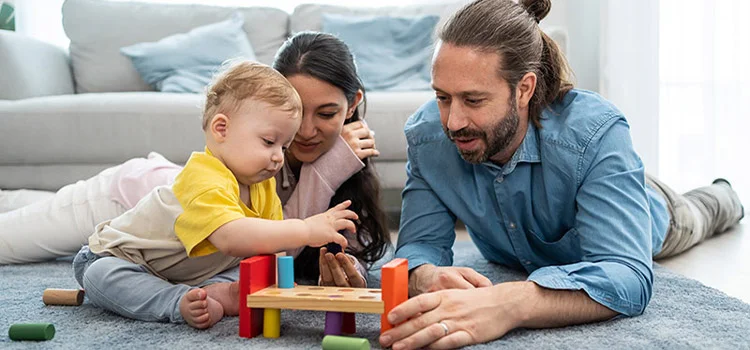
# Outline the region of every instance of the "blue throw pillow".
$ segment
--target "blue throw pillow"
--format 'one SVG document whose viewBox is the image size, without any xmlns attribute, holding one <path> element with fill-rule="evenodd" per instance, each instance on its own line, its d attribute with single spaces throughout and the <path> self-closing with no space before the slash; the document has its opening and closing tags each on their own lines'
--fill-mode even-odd
<svg viewBox="0 0 750 350">
<path fill-rule="evenodd" d="M 374 16 L 363 17 L 323 14 L 323 31 L 336 35 L 349 46 L 354 56 L 361 79 L 368 90 L 427 90 L 431 89 L 430 82 L 431 58 L 433 50 L 433 32 L 439 20 L 439 16 L 393 17 Z"/>
<path fill-rule="evenodd" d="M 202 93 L 215 74 L 226 60 L 237 58 L 256 60 L 255 54 L 243 29 L 244 19 L 242 13 L 236 12 L 228 20 L 196 28 L 186 33 L 172 35 L 155 42 L 140 43 L 120 49 L 121 53 L 130 58 L 134 66 L 145 82 L 153 86 L 159 91 L 166 92 Z"/>
</svg>

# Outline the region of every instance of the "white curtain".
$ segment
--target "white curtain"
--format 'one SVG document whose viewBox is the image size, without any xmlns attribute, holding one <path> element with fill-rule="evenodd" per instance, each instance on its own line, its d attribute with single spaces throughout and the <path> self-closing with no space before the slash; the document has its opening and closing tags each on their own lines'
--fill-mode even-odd
<svg viewBox="0 0 750 350">
<path fill-rule="evenodd" d="M 725 177 L 730 180 L 744 202 L 746 208 L 750 209 L 750 101 L 750 22 L 746 19 L 750 11 L 750 2 L 745 0 L 724 0 L 720 1 L 698 0 L 660 0 L 659 16 L 659 165 L 660 177 L 676 189 L 682 191 L 707 184 L 716 177 Z"/>
<path fill-rule="evenodd" d="M 750 11 L 750 1 L 744 0 L 608 0 L 603 2 L 601 12 L 600 93 L 616 104 L 629 120 L 634 144 L 649 172 L 656 175 L 676 190 L 682 192 L 708 184 L 718 176 L 730 180 L 742 199 L 750 208 L 750 138 L 750 112 L 746 106 L 750 99 L 750 22 L 745 19 Z"/>
</svg>

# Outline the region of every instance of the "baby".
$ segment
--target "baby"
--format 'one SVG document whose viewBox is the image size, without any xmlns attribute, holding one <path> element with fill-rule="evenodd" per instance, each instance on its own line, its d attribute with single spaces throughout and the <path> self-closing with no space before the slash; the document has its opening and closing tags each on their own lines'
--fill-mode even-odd
<svg viewBox="0 0 750 350">
<path fill-rule="evenodd" d="M 133 319 L 180 323 L 185 322 L 196 328 L 209 328 L 225 316 L 238 315 L 238 265 L 243 258 L 259 254 L 270 254 L 305 246 L 319 246 L 334 242 L 345 247 L 348 241 L 337 231 L 346 230 L 355 231 L 356 213 L 346 209 L 350 204 L 347 200 L 324 213 L 304 219 L 282 220 L 282 206 L 277 195 L 274 176 L 283 166 L 285 152 L 301 123 L 302 106 L 299 95 L 283 76 L 268 66 L 247 61 L 230 65 L 208 88 L 203 118 L 206 146 L 204 152 L 194 152 L 173 185 L 157 187 L 121 216 L 98 225 L 87 246 L 80 250 L 73 262 L 76 278 L 94 305 Z"/>
</svg>

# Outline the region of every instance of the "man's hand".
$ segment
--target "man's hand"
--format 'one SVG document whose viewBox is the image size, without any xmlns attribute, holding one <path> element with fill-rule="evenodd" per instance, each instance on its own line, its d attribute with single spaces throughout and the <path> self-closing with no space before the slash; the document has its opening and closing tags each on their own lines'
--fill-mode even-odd
<svg viewBox="0 0 750 350">
<path fill-rule="evenodd" d="M 424 347 L 439 349 L 456 348 L 489 341 L 502 337 L 511 330 L 521 325 L 520 308 L 524 301 L 523 284 L 532 282 L 515 282 L 500 284 L 490 287 L 459 290 L 455 289 L 423 294 L 410 299 L 394 308 L 388 315 L 389 322 L 398 326 L 381 334 L 380 343 L 384 348 L 390 346 L 395 350 L 412 349 Z"/>
<path fill-rule="evenodd" d="M 411 271 L 409 279 L 409 295 L 414 296 L 428 292 L 433 292 L 448 289 L 469 289 L 492 286 L 492 282 L 486 277 L 480 274 L 471 268 L 461 267 L 439 267 L 430 264 L 426 264 L 418 267 Z"/>
<path fill-rule="evenodd" d="M 516 328 L 551 328 L 607 320 L 618 314 L 591 299 L 583 290 L 555 290 L 543 288 L 531 281 L 501 283 L 485 288 L 443 290 L 414 297 L 395 307 L 387 316 L 389 322 L 398 326 L 383 333 L 380 338 L 380 342 L 383 347 L 391 346 L 395 350 L 413 349 L 424 347 L 435 349 L 456 348 L 497 339 Z"/>
</svg>

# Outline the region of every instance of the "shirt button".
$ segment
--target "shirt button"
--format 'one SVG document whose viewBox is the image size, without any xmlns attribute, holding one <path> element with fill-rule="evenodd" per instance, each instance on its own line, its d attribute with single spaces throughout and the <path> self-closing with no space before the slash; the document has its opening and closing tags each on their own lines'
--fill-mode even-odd
<svg viewBox="0 0 750 350">
<path fill-rule="evenodd" d="M 502 183 L 504 178 L 502 177 L 499 177 L 495 180 L 497 181 L 495 182 Z"/>
<path fill-rule="evenodd" d="M 532 264 L 531 263 L 531 262 L 527 260 L 523 262 L 523 264 L 528 265 Z"/>
<path fill-rule="evenodd" d="M 511 229 L 515 229 L 516 227 L 515 223 L 511 222 L 509 225 Z"/>
</svg>

